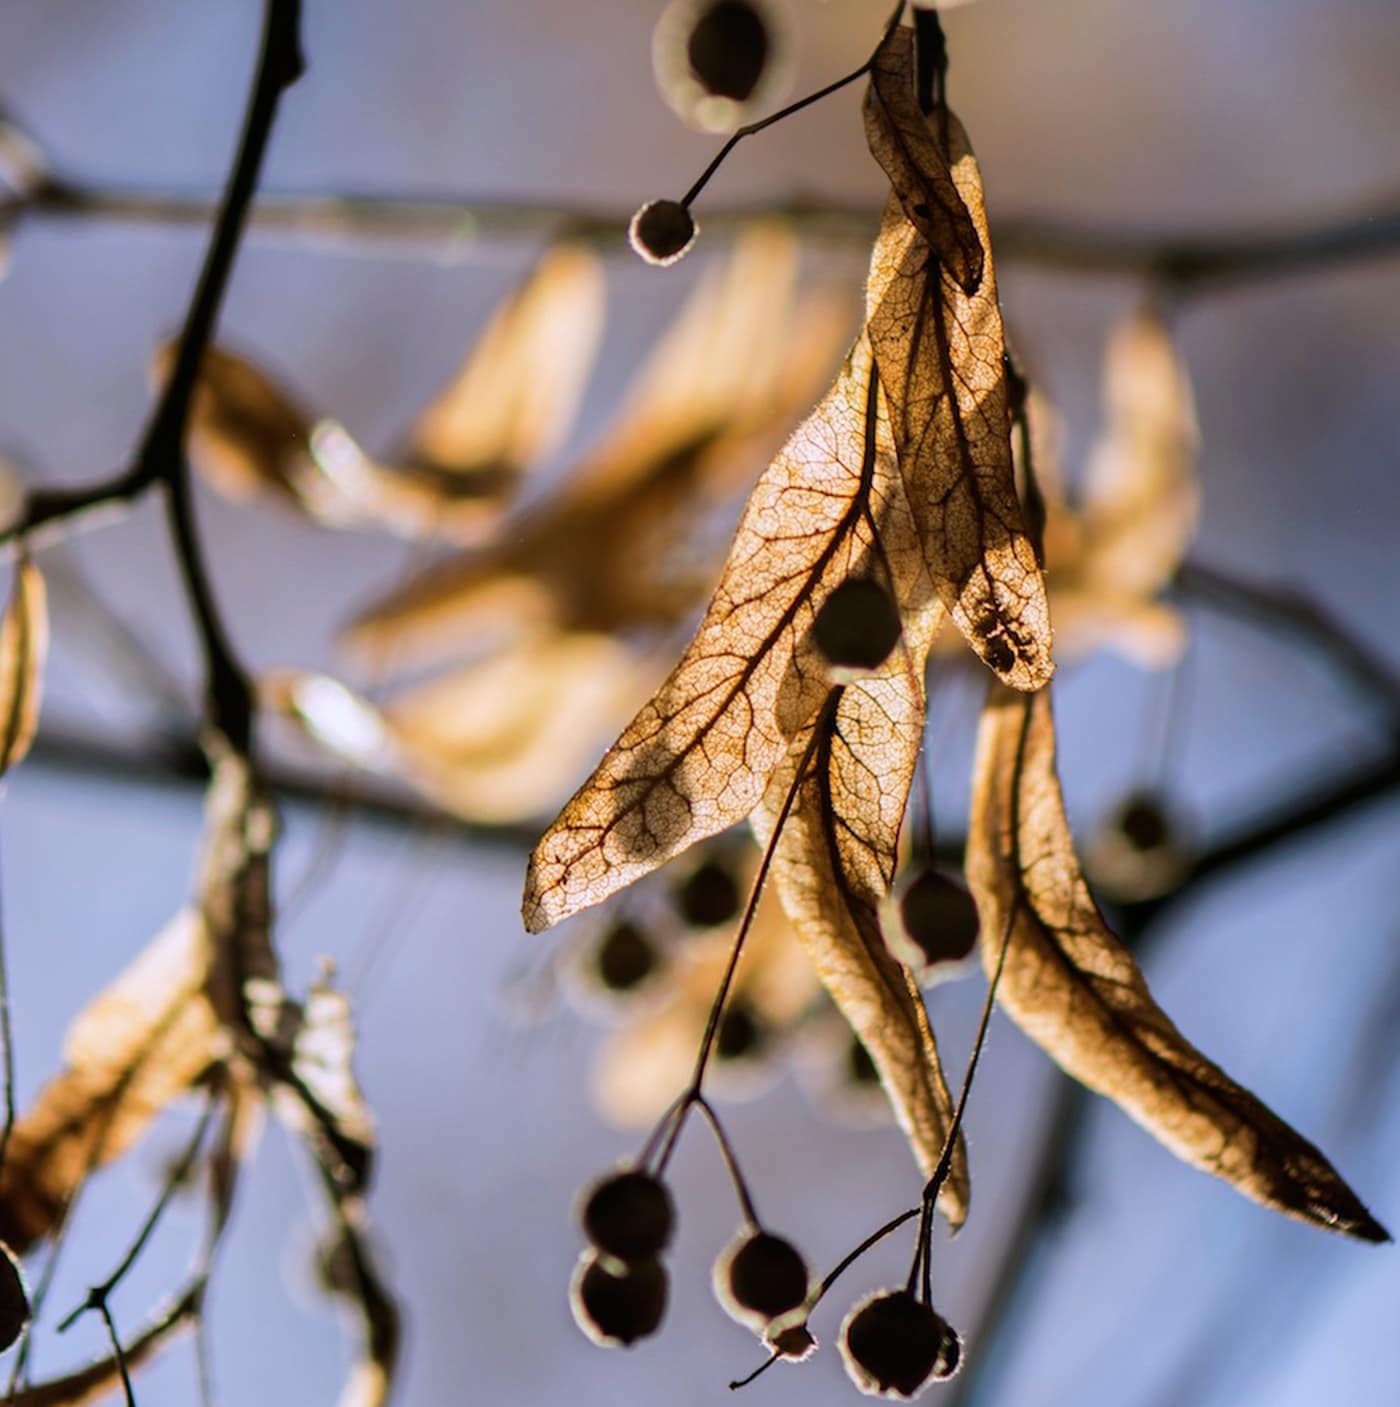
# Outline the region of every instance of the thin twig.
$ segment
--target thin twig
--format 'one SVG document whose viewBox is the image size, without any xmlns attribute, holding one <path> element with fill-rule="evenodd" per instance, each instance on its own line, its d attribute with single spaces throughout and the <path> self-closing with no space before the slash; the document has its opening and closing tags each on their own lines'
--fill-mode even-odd
<svg viewBox="0 0 1400 1407">
<path fill-rule="evenodd" d="M 1179 290 L 1284 278 L 1345 263 L 1387 257 L 1400 252 L 1400 200 L 1389 194 L 1363 206 L 1311 220 L 1280 222 L 1279 229 L 1174 235 L 1153 231 L 1089 227 L 1042 217 L 1012 214 L 994 221 L 997 262 L 1030 265 L 1073 275 L 1167 279 Z M 499 243 L 544 243 L 564 237 L 596 245 L 602 253 L 624 254 L 631 211 L 443 195 L 406 196 L 377 193 L 322 194 L 285 192 L 262 194 L 249 216 L 249 232 L 333 250 L 370 251 L 450 263 L 463 261 Z M 219 207 L 212 197 L 53 180 L 8 207 L 15 216 L 55 222 L 109 222 L 169 228 L 205 228 Z M 762 219 L 781 218 L 796 224 L 805 238 L 858 248 L 871 243 L 879 215 L 870 205 L 796 197 L 763 205 L 718 208 L 705 212 L 706 236 L 733 235 Z"/>
<path fill-rule="evenodd" d="M 136 1407 L 136 1403 L 125 1354 L 109 1307 L 104 1299 L 97 1307 L 107 1330 L 114 1359 L 120 1375 L 127 1407 Z"/>
<path fill-rule="evenodd" d="M 166 1178 L 160 1194 L 129 1248 L 117 1266 L 103 1282 L 90 1288 L 84 1300 L 59 1323 L 56 1330 L 63 1334 L 88 1310 L 104 1311 L 109 1297 L 134 1264 L 152 1235 L 177 1190 L 184 1185 L 201 1147 L 212 1118 L 214 1103 L 211 1097 L 183 1153 Z"/>
<path fill-rule="evenodd" d="M 869 71 L 879 46 L 876 50 L 855 70 L 773 113 L 762 119 L 741 126 L 729 137 L 679 202 L 688 208 L 698 196 L 721 165 L 741 140 L 754 135 L 818 102 L 861 78 Z M 905 7 L 905 0 L 898 0 L 882 32 L 881 44 L 899 22 Z"/>
<path fill-rule="evenodd" d="M 749 897 L 722 977 L 711 1006 L 690 1083 L 678 1103 L 672 1124 L 658 1158 L 658 1174 L 666 1167 L 682 1128 L 689 1108 L 701 1094 L 704 1077 L 723 1013 L 773 858 L 785 824 L 804 782 L 819 738 L 829 719 L 834 715 L 843 691 L 840 685 L 832 690 L 814 723 L 810 737 L 799 760 L 792 784 L 783 802 L 750 889 Z"/>
</svg>

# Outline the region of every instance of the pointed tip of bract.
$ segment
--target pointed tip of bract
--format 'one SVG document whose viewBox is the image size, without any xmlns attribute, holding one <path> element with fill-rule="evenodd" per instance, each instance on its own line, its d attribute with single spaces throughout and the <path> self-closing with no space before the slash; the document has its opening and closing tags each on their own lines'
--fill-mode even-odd
<svg viewBox="0 0 1400 1407">
<path fill-rule="evenodd" d="M 1340 1224 L 1335 1228 L 1352 1237 L 1371 1244 L 1379 1245 L 1392 1243 L 1394 1239 L 1390 1232 L 1373 1215 L 1363 1210 L 1360 1216 Z"/>
</svg>

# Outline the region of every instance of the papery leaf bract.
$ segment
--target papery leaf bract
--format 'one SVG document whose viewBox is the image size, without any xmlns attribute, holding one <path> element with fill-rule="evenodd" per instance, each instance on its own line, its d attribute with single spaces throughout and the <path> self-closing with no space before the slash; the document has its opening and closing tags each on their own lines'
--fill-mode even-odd
<svg viewBox="0 0 1400 1407">
<path fill-rule="evenodd" d="M 204 996 L 208 952 L 203 925 L 195 911 L 179 913 L 110 987 L 97 995 L 72 1022 L 65 1045 L 65 1068 L 42 1089 L 35 1102 L 15 1123 L 0 1179 L 0 1237 L 20 1252 L 48 1234 L 60 1221 L 72 1199 L 89 1174 L 125 1153 L 169 1104 L 186 1092 L 223 1052 L 216 1014 Z"/>
<path fill-rule="evenodd" d="M 1221 1178 L 1263 1204 L 1326 1228 L 1375 1242 L 1389 1237 L 1319 1151 L 1188 1043 L 1153 999 L 1133 957 L 1105 925 L 1078 867 L 1056 774 L 1053 721 L 1048 692 L 1022 698 L 996 688 L 984 709 L 978 747 L 966 873 L 982 918 L 984 965 L 995 967 L 1001 936 L 1011 930 L 998 998 L 1007 1011 L 1067 1072 L 1113 1101 L 1182 1159 Z"/>
<path fill-rule="evenodd" d="M 992 670 L 1014 687 L 1028 691 L 1044 684 L 1052 673 L 1050 624 L 1045 588 L 1017 499 L 1011 449 L 1003 332 L 978 169 L 962 126 L 946 108 L 928 122 L 928 141 L 915 152 L 892 126 L 887 105 L 872 97 L 866 108 L 868 139 L 877 156 L 899 140 L 907 154 L 929 164 L 926 180 L 954 188 L 981 241 L 985 262 L 969 293 L 940 259 L 941 250 L 963 248 L 962 235 L 944 231 L 944 206 L 933 206 L 921 224 L 936 229 L 933 247 L 910 219 L 898 195 L 890 197 L 877 240 L 867 286 L 867 329 L 890 412 L 899 463 L 934 585 L 963 635 Z M 885 40 L 876 61 L 887 90 L 913 85 L 913 32 L 896 27 Z M 950 141 L 946 160 L 933 133 L 945 127 Z"/>
<path fill-rule="evenodd" d="M 25 757 L 37 731 L 42 690 L 42 675 L 47 652 L 49 631 L 46 589 L 42 574 L 26 553 L 22 553 L 17 564 L 13 588 L 0 628 L 0 777 Z"/>
</svg>

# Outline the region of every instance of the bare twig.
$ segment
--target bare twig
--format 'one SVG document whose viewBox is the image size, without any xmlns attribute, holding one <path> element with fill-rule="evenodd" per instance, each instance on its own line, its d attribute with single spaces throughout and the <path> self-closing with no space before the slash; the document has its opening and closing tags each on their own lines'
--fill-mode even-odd
<svg viewBox="0 0 1400 1407">
<path fill-rule="evenodd" d="M 1273 632 L 1288 633 L 1329 661 L 1363 696 L 1379 701 L 1388 712 L 1396 731 L 1400 733 L 1400 676 L 1388 662 L 1357 637 L 1351 628 L 1317 602 L 1293 587 L 1249 582 L 1225 571 L 1188 561 L 1178 572 L 1174 588 L 1181 594 L 1212 609 L 1240 617 Z"/>
<path fill-rule="evenodd" d="M 202 1145 L 214 1111 L 212 1098 L 207 1104 L 194 1132 L 180 1158 L 168 1174 L 158 1198 L 121 1261 L 104 1281 L 90 1288 L 84 1300 L 58 1324 L 58 1333 L 66 1332 L 86 1311 L 95 1310 L 105 1313 L 109 1297 L 134 1264 L 149 1240 L 174 1195 L 184 1184 Z"/>
<path fill-rule="evenodd" d="M 1271 229 L 1184 235 L 1085 226 L 1032 216 L 1010 215 L 995 221 L 997 261 L 1033 265 L 1079 276 L 1147 276 L 1191 288 L 1294 276 L 1332 265 L 1400 253 L 1400 198 L 1388 195 L 1356 209 Z M 625 231 L 632 212 L 543 202 L 512 202 L 453 195 L 321 194 L 283 192 L 261 195 L 248 225 L 256 235 L 312 243 L 328 249 L 369 249 L 440 262 L 466 260 L 500 243 L 541 242 L 566 236 L 620 255 L 626 248 Z M 12 216 L 53 222 L 104 221 L 164 227 L 204 228 L 215 216 L 218 204 L 210 197 L 115 187 L 53 179 L 10 205 Z M 716 208 L 705 212 L 706 235 L 732 235 L 758 220 L 777 216 L 793 221 L 812 240 L 859 247 L 872 240 L 879 216 L 870 205 L 799 197 L 760 206 Z"/>
</svg>

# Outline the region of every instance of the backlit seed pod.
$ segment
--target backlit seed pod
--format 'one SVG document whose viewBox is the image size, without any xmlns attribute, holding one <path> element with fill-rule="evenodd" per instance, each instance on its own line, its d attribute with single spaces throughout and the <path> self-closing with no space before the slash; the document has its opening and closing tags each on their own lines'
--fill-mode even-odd
<svg viewBox="0 0 1400 1407">
<path fill-rule="evenodd" d="M 30 1304 L 19 1262 L 4 1243 L 0 1241 L 0 1352 L 10 1348 L 18 1339 L 31 1318 Z"/>
<path fill-rule="evenodd" d="M 770 1037 L 761 1020 L 749 1005 L 741 1000 L 735 1000 L 727 1006 L 716 1029 L 714 1051 L 717 1060 L 724 1061 L 752 1060 L 761 1056 Z"/>
<path fill-rule="evenodd" d="M 771 1233 L 745 1226 L 719 1257 L 714 1267 L 714 1287 L 717 1298 L 730 1316 L 760 1332 L 803 1306 L 810 1288 L 810 1275 L 805 1260 L 791 1243 Z"/>
<path fill-rule="evenodd" d="M 813 641 L 830 664 L 837 669 L 872 670 L 882 665 L 900 640 L 901 626 L 898 612 L 888 592 L 873 580 L 851 577 L 838 585 L 827 597 L 818 610 L 812 628 Z"/>
<path fill-rule="evenodd" d="M 681 258 L 694 242 L 698 228 L 688 208 L 677 201 L 660 199 L 647 202 L 638 209 L 630 222 L 628 236 L 634 251 L 647 262 L 659 266 L 669 266 Z"/>
<path fill-rule="evenodd" d="M 592 1341 L 603 1347 L 627 1347 L 655 1332 L 663 1319 L 668 1299 L 668 1278 L 664 1266 L 654 1258 L 614 1267 L 592 1251 L 585 1251 L 578 1261 L 570 1286 L 570 1305 L 577 1324 Z"/>
<path fill-rule="evenodd" d="M 623 920 L 606 929 L 589 952 L 587 966 L 589 977 L 606 993 L 622 995 L 634 991 L 657 972 L 663 961 L 661 953 L 648 935 L 633 923 Z"/>
<path fill-rule="evenodd" d="M 768 102 L 786 86 L 792 70 L 788 27 L 775 0 L 672 0 L 660 17 L 653 33 L 652 54 L 654 75 L 663 97 L 685 123 L 706 132 L 730 131 Z"/>
<path fill-rule="evenodd" d="M 712 0 L 699 9 L 687 40 L 686 53 L 692 74 L 707 93 L 742 103 L 751 97 L 762 76 L 771 45 L 768 25 L 761 6 L 750 0 Z"/>
<path fill-rule="evenodd" d="M 1152 791 L 1139 791 L 1128 794 L 1092 837 L 1086 849 L 1085 862 L 1092 884 L 1112 898 L 1134 901 L 1156 898 L 1179 886 L 1189 867 L 1188 846 L 1165 798 Z"/>
<path fill-rule="evenodd" d="M 957 975 L 974 951 L 979 931 L 977 906 L 964 885 L 927 864 L 903 874 L 880 909 L 881 930 L 891 951 L 926 983 Z"/>
<path fill-rule="evenodd" d="M 656 1256 L 669 1244 L 675 1225 L 674 1204 L 668 1189 L 661 1179 L 641 1169 L 626 1168 L 598 1180 L 587 1192 L 579 1213 L 585 1236 L 597 1250 L 619 1262 L 630 1263 Z"/>
<path fill-rule="evenodd" d="M 729 866 L 715 859 L 707 859 L 690 872 L 674 892 L 675 904 L 682 918 L 688 925 L 698 928 L 716 927 L 729 922 L 738 915 L 742 898 L 734 873 Z"/>
<path fill-rule="evenodd" d="M 847 1317 L 840 1333 L 840 1352 L 851 1380 L 866 1394 L 898 1400 L 910 1400 L 932 1382 L 952 1376 L 960 1363 L 961 1347 L 958 1335 L 932 1307 L 924 1304 L 905 1289 L 880 1291 L 858 1303 Z"/>
</svg>

